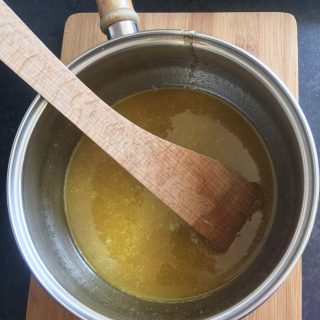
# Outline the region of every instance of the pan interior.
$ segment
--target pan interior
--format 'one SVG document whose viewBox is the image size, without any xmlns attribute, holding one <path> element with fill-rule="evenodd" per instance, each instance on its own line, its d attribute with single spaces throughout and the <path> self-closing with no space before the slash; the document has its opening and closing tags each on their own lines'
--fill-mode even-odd
<svg viewBox="0 0 320 320">
<path fill-rule="evenodd" d="M 261 206 L 246 222 L 227 251 L 223 253 L 218 251 L 158 199 L 88 138 L 82 138 L 74 151 L 66 174 L 65 191 L 65 209 L 70 230 L 74 240 L 87 261 L 103 279 L 118 288 L 135 296 L 156 301 L 174 301 L 201 297 L 209 294 L 230 282 L 253 261 L 267 237 L 271 225 L 276 203 L 274 173 L 270 158 L 265 147 L 256 131 L 250 124 L 234 107 L 211 95 L 195 90 L 168 87 L 140 92 L 117 103 L 114 107 L 118 112 L 134 123 L 157 136 L 188 149 L 209 156 L 234 169 L 256 186 L 261 196 Z"/>
</svg>

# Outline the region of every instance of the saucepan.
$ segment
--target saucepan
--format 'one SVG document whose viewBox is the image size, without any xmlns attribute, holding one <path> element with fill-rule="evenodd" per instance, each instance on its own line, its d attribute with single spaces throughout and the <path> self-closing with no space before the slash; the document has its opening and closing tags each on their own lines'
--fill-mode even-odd
<svg viewBox="0 0 320 320">
<path fill-rule="evenodd" d="M 9 164 L 7 188 L 10 217 L 16 240 L 23 256 L 34 274 L 46 290 L 60 303 L 80 318 L 93 319 L 238 319 L 251 311 L 269 297 L 284 280 L 300 257 L 310 235 L 315 217 L 319 191 L 318 162 L 314 143 L 309 127 L 301 109 L 284 84 L 265 66 L 250 54 L 231 44 L 207 35 L 192 31 L 176 30 L 156 30 L 139 32 L 137 26 L 138 15 L 133 11 L 130 0 L 100 1 L 101 17 L 101 26 L 110 40 L 86 52 L 69 64 L 70 69 L 97 94 L 111 104 L 135 93 L 154 87 L 178 87 L 193 88 L 207 92 L 226 100 L 244 115 L 254 126 L 264 141 L 274 165 L 277 185 L 277 200 L 275 216 L 267 239 L 260 252 L 251 264 L 229 284 L 207 296 L 179 302 L 160 302 L 144 300 L 125 293 L 113 287 L 96 275 L 83 258 L 74 244 L 67 225 L 63 202 L 64 179 L 69 159 L 82 134 L 41 97 L 37 96 L 28 110 L 22 122 L 13 145 Z"/>
</svg>

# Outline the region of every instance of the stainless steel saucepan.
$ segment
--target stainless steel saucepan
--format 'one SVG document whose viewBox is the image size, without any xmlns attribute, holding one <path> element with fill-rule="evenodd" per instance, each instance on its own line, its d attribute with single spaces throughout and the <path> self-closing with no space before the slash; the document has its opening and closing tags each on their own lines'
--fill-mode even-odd
<svg viewBox="0 0 320 320">
<path fill-rule="evenodd" d="M 292 269 L 307 243 L 315 219 L 319 186 L 317 157 L 314 142 L 307 122 L 299 106 L 282 82 L 265 66 L 250 54 L 227 42 L 192 31 L 174 30 L 137 32 L 136 16 L 127 0 L 103 2 L 113 9 L 107 13 L 102 10 L 102 27 L 112 40 L 91 49 L 68 65 L 91 89 L 110 104 L 134 93 L 154 87 L 174 86 L 196 88 L 216 95 L 226 100 L 243 113 L 256 128 L 267 146 L 275 168 L 277 185 L 277 204 L 275 218 L 268 238 L 260 253 L 247 269 L 229 284 L 208 296 L 192 300 L 170 303 L 148 301 L 128 295 L 111 286 L 96 275 L 83 259 L 73 242 L 66 221 L 63 198 L 64 179 L 69 159 L 81 135 L 79 131 L 39 96 L 35 98 L 21 124 L 13 146 L 9 165 L 7 186 L 10 217 L 16 240 L 24 257 L 32 271 L 47 291 L 63 305 L 79 317 L 86 319 L 238 319 L 257 307 L 278 287 Z"/>
</svg>

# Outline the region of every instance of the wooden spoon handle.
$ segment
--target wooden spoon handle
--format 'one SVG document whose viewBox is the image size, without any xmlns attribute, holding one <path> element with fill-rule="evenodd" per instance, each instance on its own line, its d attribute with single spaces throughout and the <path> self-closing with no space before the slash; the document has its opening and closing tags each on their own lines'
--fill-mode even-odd
<svg viewBox="0 0 320 320">
<path fill-rule="evenodd" d="M 154 168 L 154 174 L 158 169 L 158 161 L 157 152 L 164 150 L 171 143 L 160 139 L 132 123 L 115 111 L 98 97 L 69 70 L 33 33 L 4 2 L 0 0 L 0 59 L 18 75 L 98 145 L 140 181 L 150 190 L 155 193 L 156 182 L 147 167 Z"/>
<path fill-rule="evenodd" d="M 132 140 L 135 136 L 135 131 L 141 130 L 119 114 L 101 100 L 74 75 L 33 33 L 4 2 L 0 0 L 0 59 L 33 88 L 88 136 L 111 155 L 117 158 L 116 155 L 120 148 L 121 158 L 130 157 L 131 155 L 130 148 L 123 149 L 119 141 L 133 142 Z M 106 137 L 110 137 L 109 141 Z"/>
</svg>

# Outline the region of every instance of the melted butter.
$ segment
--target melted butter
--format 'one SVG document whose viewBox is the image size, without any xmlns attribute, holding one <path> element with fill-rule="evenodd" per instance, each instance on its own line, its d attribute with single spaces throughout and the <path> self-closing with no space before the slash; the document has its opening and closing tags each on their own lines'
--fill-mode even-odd
<svg viewBox="0 0 320 320">
<path fill-rule="evenodd" d="M 114 286 L 131 294 L 147 299 L 160 300 L 175 300 L 195 297 L 209 293 L 232 280 L 252 261 L 261 248 L 271 223 L 274 204 L 274 178 L 272 166 L 265 148 L 253 127 L 236 111 L 226 103 L 212 96 L 196 91 L 174 88 L 167 88 L 153 91 L 147 91 L 130 97 L 118 103 L 114 108 L 120 113 L 143 128 L 163 138 L 182 146 L 212 157 L 234 168 L 249 180 L 260 184 L 264 197 L 262 209 L 254 214 L 245 225 L 227 252 L 223 254 L 216 253 L 208 242 L 201 237 L 93 143 L 87 138 L 82 138 L 71 158 L 65 185 L 65 202 L 69 226 L 75 241 L 85 258 L 101 277 Z"/>
</svg>

